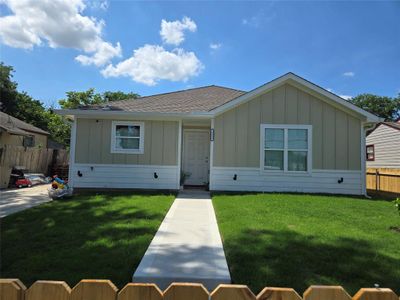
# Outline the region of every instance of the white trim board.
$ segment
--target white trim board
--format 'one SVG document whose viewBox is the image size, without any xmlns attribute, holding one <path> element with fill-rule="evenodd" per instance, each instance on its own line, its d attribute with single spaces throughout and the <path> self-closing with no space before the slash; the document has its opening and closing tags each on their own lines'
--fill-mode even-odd
<svg viewBox="0 0 400 300">
<path fill-rule="evenodd" d="M 178 164 L 177 175 L 178 180 L 177 183 L 177 189 L 180 189 L 181 174 L 182 168 L 182 120 L 179 120 L 178 137 L 178 146 L 177 160 Z"/>
<path fill-rule="evenodd" d="M 69 168 L 68 173 L 68 183 L 71 188 L 74 186 L 72 169 L 75 164 L 75 159 L 76 135 L 76 131 L 78 118 L 76 118 L 73 122 L 71 128 L 70 148 Z"/>
</svg>

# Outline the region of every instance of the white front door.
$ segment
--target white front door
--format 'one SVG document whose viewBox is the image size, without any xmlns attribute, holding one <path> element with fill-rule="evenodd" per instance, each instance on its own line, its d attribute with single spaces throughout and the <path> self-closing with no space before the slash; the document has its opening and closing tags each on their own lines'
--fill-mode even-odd
<svg viewBox="0 0 400 300">
<path fill-rule="evenodd" d="M 210 138 L 208 130 L 184 130 L 183 160 L 183 171 L 186 175 L 185 184 L 188 185 L 205 185 L 209 180 L 209 165 L 210 143 Z"/>
</svg>

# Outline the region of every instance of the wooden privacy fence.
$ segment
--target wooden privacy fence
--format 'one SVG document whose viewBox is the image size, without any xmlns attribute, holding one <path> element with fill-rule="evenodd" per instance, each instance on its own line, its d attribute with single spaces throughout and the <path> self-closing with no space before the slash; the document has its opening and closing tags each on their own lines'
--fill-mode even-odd
<svg viewBox="0 0 400 300">
<path fill-rule="evenodd" d="M 372 168 L 368 168 L 366 175 L 367 189 L 371 191 L 389 193 L 396 194 L 400 194 L 400 169 L 388 169 L 382 168 L 376 169 Z"/>
<path fill-rule="evenodd" d="M 9 181 L 12 168 L 16 166 L 25 167 L 29 172 L 36 173 L 42 173 L 46 175 L 53 175 L 51 173 L 54 166 L 67 165 L 69 160 L 69 154 L 67 150 L 63 149 L 55 149 L 28 147 L 9 145 L 0 145 L 0 188 L 5 188 L 9 185 Z"/>
<path fill-rule="evenodd" d="M 26 147 L 10 145 L 2 145 L 0 148 L 0 165 L 7 168 L 11 168 L 15 166 L 22 166 L 31 172 L 40 173 L 47 173 L 49 168 L 53 164 L 62 165 L 68 164 L 69 156 L 68 151 L 64 149 L 50 149 L 46 148 Z"/>
<path fill-rule="evenodd" d="M 304 293 L 302 298 L 293 288 L 282 288 L 266 287 L 256 296 L 246 285 L 219 285 L 215 290 L 210 293 L 201 284 L 185 283 L 172 283 L 165 291 L 161 291 L 155 284 L 140 284 L 130 283 L 120 290 L 109 280 L 83 280 L 71 289 L 64 281 L 36 281 L 28 290 L 21 281 L 17 279 L 0 279 L 0 300 L 164 300 L 267 300 L 399 300 L 399 298 L 391 289 L 383 288 L 362 288 L 352 297 L 340 286 L 311 286 Z"/>
</svg>

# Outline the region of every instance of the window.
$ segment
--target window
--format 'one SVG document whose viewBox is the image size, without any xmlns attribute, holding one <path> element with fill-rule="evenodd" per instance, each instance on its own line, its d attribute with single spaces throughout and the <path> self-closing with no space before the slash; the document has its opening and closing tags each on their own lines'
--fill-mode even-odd
<svg viewBox="0 0 400 300">
<path fill-rule="evenodd" d="M 373 161 L 375 160 L 375 156 L 374 145 L 367 145 L 366 148 L 366 160 L 369 161 Z"/>
<path fill-rule="evenodd" d="M 142 154 L 144 151 L 144 123 L 142 122 L 112 121 L 111 153 L 125 153 Z"/>
<path fill-rule="evenodd" d="M 23 139 L 23 146 L 26 147 L 34 147 L 35 145 L 35 137 L 33 136 L 24 136 Z"/>
<path fill-rule="evenodd" d="M 311 136 L 311 125 L 271 125 L 261 124 L 261 157 L 260 162 L 262 170 L 269 171 L 294 172 L 311 172 Z"/>
</svg>

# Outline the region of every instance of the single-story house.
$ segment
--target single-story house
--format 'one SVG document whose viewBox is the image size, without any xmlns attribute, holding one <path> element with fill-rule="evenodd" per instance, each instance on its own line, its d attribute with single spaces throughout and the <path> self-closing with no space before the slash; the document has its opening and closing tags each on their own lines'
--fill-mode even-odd
<svg viewBox="0 0 400 300">
<path fill-rule="evenodd" d="M 208 185 L 211 191 L 273 191 L 350 194 L 362 195 L 366 193 L 365 180 L 365 129 L 381 119 L 357 107 L 336 95 L 292 73 L 288 73 L 248 92 L 219 86 L 209 86 L 127 100 L 112 102 L 102 106 L 83 107 L 78 109 L 60 110 L 60 114 L 71 116 L 74 120 L 71 137 L 70 184 L 76 188 L 111 188 L 180 189 L 181 178 L 185 178 L 185 185 Z"/>
<path fill-rule="evenodd" d="M 366 150 L 367 168 L 377 168 L 400 169 L 400 119 L 395 122 L 382 122 L 377 125 L 368 135 L 366 139 Z"/>
<path fill-rule="evenodd" d="M 0 112 L 0 145 L 8 145 L 30 147 L 41 147 L 46 148 L 48 140 L 49 133 L 39 128 L 32 125 L 21 120 L 11 116 L 3 112 Z"/>
</svg>

